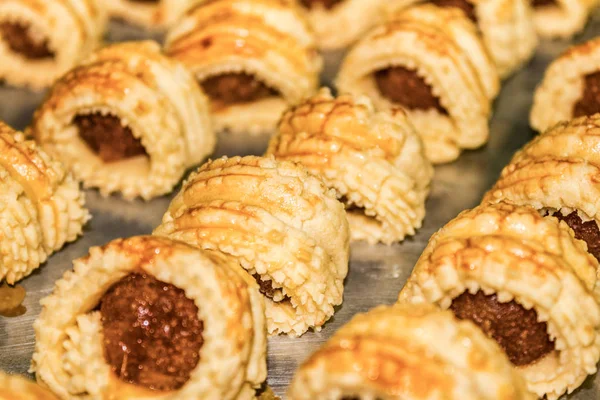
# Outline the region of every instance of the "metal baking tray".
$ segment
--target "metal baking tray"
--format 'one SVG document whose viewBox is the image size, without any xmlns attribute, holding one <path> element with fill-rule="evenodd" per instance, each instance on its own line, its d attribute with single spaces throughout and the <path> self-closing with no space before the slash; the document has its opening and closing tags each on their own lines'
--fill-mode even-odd
<svg viewBox="0 0 600 400">
<path fill-rule="evenodd" d="M 362 243 L 352 244 L 349 276 L 346 281 L 344 301 L 333 317 L 320 332 L 310 332 L 299 338 L 280 336 L 269 339 L 268 362 L 268 382 L 278 395 L 284 396 L 297 366 L 355 314 L 366 311 L 378 305 L 393 303 L 431 235 L 461 211 L 478 204 L 483 194 L 494 182 L 515 151 L 532 138 L 534 134 L 529 127 L 528 118 L 533 92 L 549 62 L 573 43 L 580 42 L 600 34 L 600 13 L 596 13 L 583 33 L 571 41 L 543 42 L 531 63 L 505 82 L 494 107 L 495 112 L 491 124 L 491 137 L 488 145 L 479 150 L 465 152 L 457 162 L 437 167 L 424 225 L 414 237 L 392 246 L 373 246 Z M 126 202 L 117 196 L 102 198 L 96 191 L 90 190 L 87 194 L 87 204 L 93 216 L 82 238 L 50 257 L 46 264 L 20 283 L 28 291 L 24 304 L 27 310 L 24 315 L 13 318 L 0 317 L 0 370 L 27 375 L 34 346 L 33 322 L 40 312 L 39 300 L 51 293 L 55 281 L 72 266 L 71 261 L 86 254 L 90 246 L 101 245 L 115 238 L 150 233 L 159 223 L 169 203 L 171 195 L 148 202 Z M 20 89 L 0 87 L 0 118 L 17 129 L 24 129 L 30 121 L 34 110 L 43 98 L 43 93 L 33 93 Z M 264 153 L 268 138 L 221 135 L 214 157 Z M 564 398 L 574 400 L 600 400 L 600 377 L 592 376 L 573 394 Z M 150 37 L 142 31 L 119 23 L 112 23 L 107 41 L 117 41 Z M 341 54 L 327 55 L 328 66 L 323 77 L 323 84 L 331 83 Z"/>
</svg>

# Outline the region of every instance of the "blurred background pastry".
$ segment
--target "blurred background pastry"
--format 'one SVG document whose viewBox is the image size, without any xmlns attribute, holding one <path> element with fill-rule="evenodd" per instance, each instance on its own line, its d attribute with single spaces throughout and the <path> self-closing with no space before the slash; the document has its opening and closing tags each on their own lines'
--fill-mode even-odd
<svg viewBox="0 0 600 400">
<path fill-rule="evenodd" d="M 59 400 L 51 392 L 44 389 L 38 385 L 18 375 L 8 375 L 0 372 L 0 400 Z"/>
<path fill-rule="evenodd" d="M 363 96 L 342 95 L 334 99 L 328 89 L 322 89 L 318 94 L 286 112 L 279 124 L 278 132 L 271 141 L 267 153 L 273 155 L 278 159 L 300 162 L 313 173 L 322 177 L 327 185 L 335 189 L 338 196 L 346 205 L 353 240 L 364 240 L 373 244 L 380 242 L 387 244 L 403 240 L 407 235 L 413 235 L 420 226 L 425 215 L 425 204 L 433 174 L 433 168 L 425 156 L 423 144 L 402 109 L 376 113 L 370 100 Z"/>
<path fill-rule="evenodd" d="M 79 189 L 78 184 L 59 162 L 55 161 L 43 151 L 32 141 L 26 140 L 23 134 L 14 130 L 0 122 L 0 204 L 0 281 L 5 280 L 11 284 L 29 275 L 54 252 L 60 249 L 68 242 L 74 241 L 82 232 L 83 227 L 90 217 L 84 206 L 84 195 Z"/>
<path fill-rule="evenodd" d="M 126 199 L 140 197 L 146 200 L 170 192 L 182 177 L 186 169 L 203 161 L 214 149 L 216 138 L 210 118 L 209 102 L 195 80 L 182 65 L 163 56 L 157 43 L 147 41 L 115 44 L 99 50 L 63 77 L 55 84 L 44 102 L 35 113 L 30 132 L 42 147 L 62 161 L 86 187 L 98 188 L 104 196 L 118 191 Z"/>
<path fill-rule="evenodd" d="M 499 90 L 499 78 L 495 67 L 477 34 L 475 25 L 459 10 L 441 8 L 431 5 L 422 5 L 399 12 L 386 23 L 375 28 L 352 48 L 346 58 L 338 75 L 336 83 L 339 91 L 370 96 L 377 108 L 386 110 L 399 105 L 405 108 L 411 121 L 424 141 L 427 157 L 434 163 L 443 163 L 455 160 L 463 149 L 472 149 L 484 145 L 488 138 L 488 122 L 491 112 L 491 102 Z"/>
<path fill-rule="evenodd" d="M 430 305 L 396 305 L 390 306 L 380 306 L 366 313 L 357 315 L 340 329 L 318 350 L 305 361 L 296 372 L 288 392 L 289 400 L 362 399 L 403 399 L 422 400 L 437 399 L 460 400 L 531 400 L 536 397 L 527 391 L 524 381 L 495 343 L 489 339 L 471 322 L 458 320 L 449 311 L 442 311 Z"/>
<path fill-rule="evenodd" d="M 166 54 L 184 64 L 190 69 L 209 97 L 217 130 L 256 134 L 273 132 L 279 119 L 286 108 L 313 94 L 318 88 L 322 62 L 315 45 L 312 33 L 300 10 L 292 2 L 273 0 L 217 0 L 199 5 L 191 10 L 169 30 L 165 44 Z"/>
<path fill-rule="evenodd" d="M 587 23 L 591 13 L 598 5 L 597 0 L 532 0 L 533 11 L 533 19 L 537 31 L 540 36 L 544 38 L 569 38 L 582 31 Z"/>
<path fill-rule="evenodd" d="M 299 336 L 311 328 L 318 330 L 334 313 L 334 307 L 341 304 L 343 297 L 343 282 L 348 272 L 349 230 L 344 207 L 319 178 L 310 175 L 306 169 L 295 163 L 277 161 L 272 158 L 248 157 L 221 158 L 206 164 L 189 176 L 181 191 L 173 200 L 154 234 L 180 240 L 204 249 L 218 250 L 238 262 L 259 284 L 266 299 L 266 314 L 269 333 L 274 334 L 284 333 Z"/>
<path fill-rule="evenodd" d="M 40 89 L 50 85 L 57 78 L 98 47 L 104 33 L 106 22 L 106 14 L 101 0 L 2 0 L 0 6 L 0 78 L 14 86 L 28 86 L 35 89 Z"/>
<path fill-rule="evenodd" d="M 264 305 L 256 283 L 236 265 L 218 253 L 199 250 L 188 245 L 163 238 L 141 236 L 115 240 L 104 246 L 91 248 L 88 256 L 74 260 L 74 271 L 69 271 L 57 282 L 52 294 L 42 300 L 43 310 L 35 323 L 36 341 L 32 367 L 39 382 L 47 386 L 62 399 L 115 398 L 124 399 L 156 398 L 161 399 L 251 399 L 266 377 L 266 331 L 264 323 Z"/>
<path fill-rule="evenodd" d="M 598 293 L 598 261 L 587 253 L 583 242 L 576 240 L 567 225 L 554 218 L 545 218 L 532 208 L 499 203 L 494 205 L 484 205 L 462 213 L 433 235 L 399 296 L 399 302 L 414 304 L 433 303 L 444 309 L 450 309 L 458 318 L 472 321 L 497 342 L 525 378 L 529 389 L 541 398 L 556 399 L 565 393 L 570 393 L 582 384 L 588 375 L 595 373 L 600 356 L 600 309 Z"/>
</svg>

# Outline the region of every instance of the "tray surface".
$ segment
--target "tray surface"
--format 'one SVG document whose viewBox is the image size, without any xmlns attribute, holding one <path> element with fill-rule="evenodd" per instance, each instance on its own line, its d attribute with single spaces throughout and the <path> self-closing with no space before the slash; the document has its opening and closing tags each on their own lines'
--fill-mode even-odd
<svg viewBox="0 0 600 400">
<path fill-rule="evenodd" d="M 535 87 L 539 82 L 548 63 L 569 46 L 600 34 L 600 12 L 593 16 L 584 33 L 572 41 L 542 42 L 535 57 L 528 66 L 503 83 L 502 91 L 495 103 L 489 144 L 480 150 L 466 152 L 453 164 L 437 167 L 423 228 L 415 236 L 393 246 L 372 246 L 362 243 L 354 244 L 351 248 L 350 272 L 346 281 L 344 301 L 332 319 L 318 333 L 310 332 L 299 338 L 277 337 L 269 339 L 268 363 L 269 371 L 268 381 L 276 393 L 283 396 L 297 366 L 356 313 L 366 311 L 378 305 L 393 303 L 429 238 L 434 232 L 463 210 L 477 205 L 485 191 L 490 188 L 515 151 L 532 138 L 535 133 L 529 128 L 528 116 Z M 147 202 L 138 201 L 129 203 L 116 196 L 104 199 L 95 191 L 87 191 L 87 204 L 93 216 L 80 239 L 49 258 L 48 262 L 20 283 L 28 291 L 24 304 L 28 311 L 24 315 L 14 318 L 0 317 L 0 369 L 12 373 L 27 374 L 34 346 L 33 322 L 41 310 L 39 300 L 51 293 L 55 281 L 72 266 L 71 261 L 86 254 L 90 246 L 101 245 L 116 238 L 149 233 L 159 224 L 172 196 L 160 198 Z M 0 118 L 17 129 L 24 129 L 30 121 L 34 110 L 43 98 L 43 94 L 0 86 Z M 263 154 L 268 138 L 221 135 L 213 158 L 223 155 Z M 600 400 L 600 375 L 590 377 L 575 393 L 564 397 L 571 400 Z M 108 40 L 115 41 L 148 37 L 143 32 L 119 23 L 112 23 Z M 324 83 L 330 82 L 336 68 L 327 68 L 323 78 Z M 340 58 L 334 54 L 328 60 L 333 66 Z"/>
</svg>

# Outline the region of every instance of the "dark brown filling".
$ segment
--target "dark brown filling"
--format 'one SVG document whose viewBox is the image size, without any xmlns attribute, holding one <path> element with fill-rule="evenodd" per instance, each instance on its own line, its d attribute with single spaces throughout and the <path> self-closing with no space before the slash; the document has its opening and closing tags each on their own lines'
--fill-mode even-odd
<svg viewBox="0 0 600 400">
<path fill-rule="evenodd" d="M 76 116 L 73 122 L 77 127 L 81 138 L 103 161 L 109 163 L 141 155 L 147 156 L 145 149 L 142 145 L 140 140 L 134 137 L 130 129 L 121 125 L 120 119 L 114 116 L 95 113 L 96 114 L 80 115 Z"/>
<path fill-rule="evenodd" d="M 477 17 L 476 17 L 474 4 L 466 0 L 432 0 L 431 2 L 436 5 L 440 7 L 452 7 L 457 8 L 463 11 L 469 19 L 470 19 L 477 24 Z"/>
<path fill-rule="evenodd" d="M 600 112 L 600 71 L 585 76 L 584 89 L 581 99 L 574 105 L 573 112 L 574 117 L 590 115 Z"/>
<path fill-rule="evenodd" d="M 393 102 L 410 109 L 426 110 L 430 109 L 434 109 L 446 115 L 446 111 L 441 105 L 438 98 L 433 95 L 431 87 L 413 70 L 397 66 L 375 72 L 376 83 L 381 94 Z"/>
<path fill-rule="evenodd" d="M 332 9 L 334 6 L 340 3 L 345 0 L 301 0 L 301 2 L 305 7 L 309 8 L 313 8 L 319 5 L 323 7 L 328 10 Z"/>
<path fill-rule="evenodd" d="M 154 390 L 175 390 L 183 386 L 189 379 L 191 373 L 198 363 L 203 342 L 203 323 L 198 317 L 198 309 L 194 302 L 186 297 L 184 291 L 172 285 L 159 281 L 152 277 L 141 273 L 133 273 L 122 279 L 111 287 L 102 298 L 100 308 L 104 337 L 104 354 L 114 373 L 125 382 L 142 386 Z"/>
<path fill-rule="evenodd" d="M 556 6 L 558 5 L 556 1 L 557 0 L 532 0 L 532 2 L 531 3 L 534 8 L 538 8 L 552 6 Z"/>
<path fill-rule="evenodd" d="M 573 230 L 576 238 L 585 241 L 588 247 L 588 252 L 600 261 L 600 230 L 597 223 L 593 220 L 585 222 L 580 218 L 576 211 L 575 211 L 564 217 L 559 211 L 552 215 L 560 220 L 565 221 L 569 227 Z"/>
<path fill-rule="evenodd" d="M 259 274 L 254 274 L 253 276 L 259 286 L 259 291 L 265 296 L 276 302 L 283 302 L 291 300 L 289 297 L 284 295 L 283 299 L 279 300 L 274 300 L 275 296 L 279 289 L 274 288 L 272 280 L 263 280 Z"/>
<path fill-rule="evenodd" d="M 28 24 L 18 23 L 4 22 L 0 24 L 0 34 L 11 50 L 16 53 L 20 54 L 29 59 L 36 60 L 54 57 L 54 52 L 49 49 L 47 39 L 40 40 L 33 37 L 30 31 L 30 27 Z"/>
<path fill-rule="evenodd" d="M 466 319 L 470 320 L 480 327 L 487 335 L 495 340 L 503 349 L 512 363 L 518 366 L 528 365 L 540 359 L 547 354 L 554 350 L 554 344 L 547 333 L 547 323 L 538 321 L 536 311 L 532 309 L 528 310 L 514 301 L 503 303 L 499 302 L 495 294 L 486 296 L 481 290 L 473 295 L 467 292 L 454 299 L 450 308 L 459 319 Z"/>
<path fill-rule="evenodd" d="M 229 73 L 208 78 L 201 83 L 204 90 L 212 100 L 221 102 L 227 104 L 246 103 L 277 95 L 277 92 L 264 84 L 251 75 L 240 73 Z"/>
</svg>

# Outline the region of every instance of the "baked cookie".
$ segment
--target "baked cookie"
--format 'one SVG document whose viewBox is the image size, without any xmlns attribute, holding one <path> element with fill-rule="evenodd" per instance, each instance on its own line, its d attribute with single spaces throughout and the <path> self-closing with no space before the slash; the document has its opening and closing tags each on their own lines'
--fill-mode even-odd
<svg viewBox="0 0 600 400">
<path fill-rule="evenodd" d="M 388 0 L 298 0 L 307 9 L 309 21 L 317 39 L 318 46 L 325 50 L 341 49 L 350 45 L 356 41 L 373 26 L 382 20 L 382 7 Z"/>
<path fill-rule="evenodd" d="M 257 134 L 273 132 L 281 115 L 290 104 L 294 104 L 317 91 L 322 61 L 316 50 L 312 34 L 300 11 L 291 2 L 279 0 L 217 0 L 201 4 L 191 10 L 168 31 L 165 47 L 167 54 L 186 65 L 194 74 L 210 98 L 217 130 Z"/>
<path fill-rule="evenodd" d="M 125 400 L 145 398 L 162 399 L 252 399 L 266 377 L 266 333 L 264 317 L 264 304 L 256 283 L 239 266 L 217 252 L 201 251 L 188 245 L 164 238 L 142 236 L 112 241 L 103 247 L 91 247 L 89 255 L 74 261 L 74 269 L 68 272 L 58 281 L 52 294 L 42 300 L 43 310 L 34 325 L 36 340 L 32 366 L 39 382 L 45 384 L 62 399 L 117 398 Z"/>
<path fill-rule="evenodd" d="M 515 155 L 509 164 L 503 170 L 497 183 L 484 197 L 484 202 L 495 202 L 502 201 L 517 205 L 527 205 L 536 209 L 543 215 L 550 215 L 565 221 L 574 231 L 576 238 L 586 241 L 589 252 L 600 260 L 600 231 L 598 227 L 600 222 L 600 185 L 596 177 L 600 163 L 597 149 L 600 147 L 600 114 L 590 117 L 581 117 L 568 122 L 560 123 L 534 139 Z"/>
<path fill-rule="evenodd" d="M 537 31 L 540 36 L 546 38 L 569 38 L 583 30 L 592 12 L 598 4 L 598 0 L 530 0 L 534 11 L 533 16 L 533 20 Z"/>
<path fill-rule="evenodd" d="M 99 188 L 103 196 L 118 191 L 128 200 L 138 196 L 148 199 L 170 192 L 182 177 L 186 169 L 200 162 L 213 151 L 216 140 L 210 121 L 209 102 L 190 73 L 181 65 L 162 55 L 158 44 L 152 41 L 119 43 L 99 50 L 60 79 L 53 87 L 45 101 L 36 112 L 30 132 L 42 146 L 73 170 L 74 175 L 88 187 Z"/>
<path fill-rule="evenodd" d="M 271 140 L 267 153 L 273 155 L 278 159 L 299 162 L 308 168 L 310 172 L 321 176 L 327 185 L 336 190 L 338 196 L 346 205 L 352 240 L 365 240 L 373 244 L 380 242 L 387 244 L 403 240 L 406 235 L 414 235 L 416 229 L 420 228 L 425 214 L 425 201 L 428 195 L 433 172 L 433 168 L 425 156 L 421 140 L 408 120 L 405 112 L 400 109 L 376 113 L 369 98 L 344 95 L 334 98 L 328 89 L 322 89 L 318 94 L 286 112 L 280 122 L 278 132 Z"/>
<path fill-rule="evenodd" d="M 59 400 L 53 394 L 34 383 L 18 375 L 7 375 L 3 373 L 0 373 L 0 400 Z"/>
<path fill-rule="evenodd" d="M 459 10 L 449 8 L 445 9 L 428 4 L 410 8 L 396 14 L 386 23 L 374 29 L 351 49 L 344 62 L 337 78 L 337 86 L 340 92 L 369 95 L 378 109 L 389 109 L 396 106 L 402 106 L 406 109 L 411 121 L 422 136 L 425 145 L 427 157 L 434 163 L 442 163 L 455 160 L 463 149 L 471 149 L 479 147 L 486 143 L 489 131 L 488 122 L 491 111 L 491 102 L 499 90 L 499 80 L 496 69 L 477 33 L 475 25 Z"/>
<path fill-rule="evenodd" d="M 1 0 L 0 5 L 0 78 L 12 85 L 21 86 L 28 86 L 35 89 L 40 89 L 52 84 L 54 80 L 71 68 L 82 58 L 88 55 L 99 45 L 106 26 L 106 16 L 100 0 Z"/>
<path fill-rule="evenodd" d="M 461 9 L 477 26 L 482 40 L 495 64 L 501 78 L 505 78 L 522 66 L 533 56 L 538 43 L 537 35 L 533 21 L 533 13 L 528 0 L 434 0 L 429 2 L 443 8 L 449 7 Z M 386 3 L 386 13 L 395 13 L 418 2 L 411 0 L 391 0 Z"/>
<path fill-rule="evenodd" d="M 449 311 L 442 311 L 430 305 L 397 305 L 390 306 L 380 306 L 366 313 L 357 315 L 302 364 L 296 372 L 288 393 L 288 400 L 360 399 L 396 399 L 427 400 L 432 399 L 465 400 L 532 400 L 536 397 L 527 391 L 524 381 L 495 343 L 489 339 L 471 322 L 458 320 Z"/>
<path fill-rule="evenodd" d="M 530 124 L 536 130 L 542 132 L 561 121 L 566 121 L 580 116 L 591 115 L 600 112 L 600 37 L 572 47 L 552 62 L 545 71 L 543 82 L 535 89 L 534 100 L 530 115 Z"/>
<path fill-rule="evenodd" d="M 84 207 L 84 194 L 80 191 L 77 183 L 59 162 L 53 160 L 32 141 L 26 140 L 22 133 L 16 132 L 0 121 L 0 281 L 5 280 L 11 284 L 27 276 L 44 262 L 49 255 L 63 247 L 65 243 L 74 241 L 82 232 L 82 228 L 90 217 L 88 212 Z"/>
<path fill-rule="evenodd" d="M 317 330 L 333 315 L 335 306 L 342 304 L 343 282 L 348 270 L 349 228 L 343 206 L 319 178 L 310 175 L 306 169 L 292 162 L 279 162 L 271 158 L 249 157 L 222 158 L 205 164 L 188 178 L 179 194 L 175 197 L 154 234 L 180 240 L 204 249 L 218 250 L 238 262 L 259 284 L 266 299 L 267 330 L 272 334 L 286 333 L 292 335 L 301 335 L 310 328 Z"/>
<path fill-rule="evenodd" d="M 598 303 L 598 262 L 585 251 L 585 243 L 575 239 L 567 225 L 554 218 L 545 218 L 532 208 L 500 204 L 484 205 L 462 213 L 433 236 L 400 294 L 399 301 L 406 303 L 432 303 L 444 309 L 450 309 L 459 318 L 473 321 L 490 337 L 495 339 L 526 379 L 529 389 L 541 397 L 556 399 L 566 392 L 570 393 L 583 383 L 588 374 L 594 373 L 600 357 L 600 307 Z"/>
</svg>

